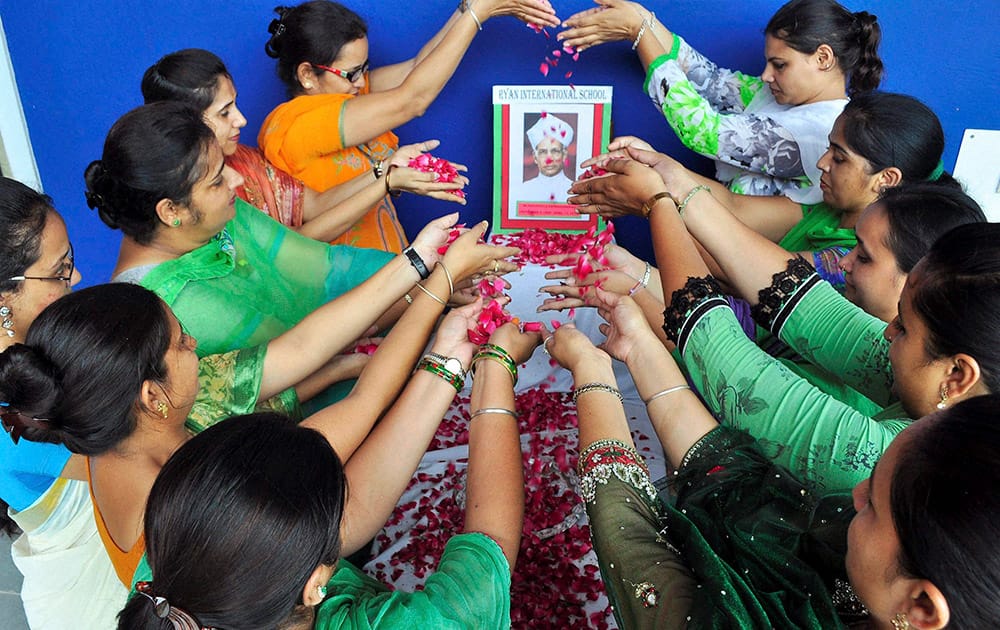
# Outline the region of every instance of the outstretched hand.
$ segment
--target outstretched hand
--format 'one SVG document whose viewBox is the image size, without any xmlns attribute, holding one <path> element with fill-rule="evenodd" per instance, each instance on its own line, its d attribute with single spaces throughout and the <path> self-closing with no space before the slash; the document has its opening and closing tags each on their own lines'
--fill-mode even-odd
<svg viewBox="0 0 1000 630">
<path fill-rule="evenodd" d="M 579 51 L 608 42 L 623 41 L 633 41 L 641 28 L 644 17 L 648 12 L 637 3 L 620 0 L 594 0 L 598 7 L 576 13 L 562 23 L 567 29 L 558 34 L 557 39 Z"/>
<path fill-rule="evenodd" d="M 631 354 L 637 347 L 641 348 L 646 344 L 656 344 L 660 343 L 651 329 L 642 311 L 636 303 L 629 297 L 598 289 L 588 296 L 588 301 L 597 308 L 600 315 L 608 323 L 600 325 L 600 330 L 608 337 L 599 347 L 615 358 L 627 363 Z"/>
<path fill-rule="evenodd" d="M 480 242 L 489 224 L 483 221 L 461 234 L 448 248 L 442 259 L 456 283 L 471 277 L 475 274 L 493 274 L 498 275 L 517 270 L 517 265 L 505 259 L 520 253 L 520 248 L 492 245 Z"/>
<path fill-rule="evenodd" d="M 509 322 L 496 329 L 490 337 L 489 343 L 501 347 L 509 353 L 515 364 L 519 365 L 530 359 L 536 349 L 541 343 L 544 335 L 550 334 L 545 329 L 535 332 L 523 332 L 515 323 Z"/>
<path fill-rule="evenodd" d="M 536 25 L 542 27 L 558 27 L 560 22 L 549 0 L 480 0 L 476 1 L 470 0 L 469 5 L 482 20 L 497 16 L 510 15 L 530 25 Z"/>
<path fill-rule="evenodd" d="M 581 363 L 591 361 L 603 359 L 609 361 L 607 354 L 595 346 L 587 336 L 576 328 L 573 324 L 563 324 L 551 335 L 546 337 L 543 346 L 546 352 L 563 367 L 572 371 Z"/>
<path fill-rule="evenodd" d="M 628 215 L 643 216 L 642 204 L 666 188 L 657 171 L 645 164 L 634 159 L 615 158 L 604 162 L 603 167 L 609 174 L 574 182 L 568 202 L 577 206 L 578 212 L 585 213 L 596 213 L 607 218 Z M 636 150 L 630 148 L 626 150 L 631 154 Z"/>
</svg>

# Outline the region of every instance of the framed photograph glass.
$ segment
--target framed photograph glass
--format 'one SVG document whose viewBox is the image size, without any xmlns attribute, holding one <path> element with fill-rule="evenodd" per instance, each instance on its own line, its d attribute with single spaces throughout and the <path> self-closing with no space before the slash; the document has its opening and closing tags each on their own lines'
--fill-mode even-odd
<svg viewBox="0 0 1000 630">
<path fill-rule="evenodd" d="M 597 215 L 579 214 L 575 206 L 567 203 L 568 191 L 572 183 L 584 170 L 579 166 L 582 162 L 605 151 L 610 139 L 610 121 L 612 90 L 610 86 L 568 86 L 493 86 L 494 132 L 494 204 L 493 231 L 506 232 L 535 228 L 564 232 L 585 231 L 601 222 Z"/>
</svg>

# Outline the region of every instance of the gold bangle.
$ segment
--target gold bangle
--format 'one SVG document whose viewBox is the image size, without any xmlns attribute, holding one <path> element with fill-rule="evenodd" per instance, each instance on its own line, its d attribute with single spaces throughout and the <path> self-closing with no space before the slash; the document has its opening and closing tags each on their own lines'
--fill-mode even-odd
<svg viewBox="0 0 1000 630">
<path fill-rule="evenodd" d="M 647 201 L 643 203 L 641 208 L 643 217 L 648 219 L 656 203 L 664 198 L 668 198 L 677 206 L 677 201 L 668 191 L 663 191 L 652 196 Z"/>
<path fill-rule="evenodd" d="M 453 278 L 450 272 L 444 263 L 443 260 L 439 260 L 437 263 L 442 269 L 444 272 L 448 281 L 450 294 L 449 293 L 449 297 L 454 294 L 455 290 L 454 287 Z"/>
<path fill-rule="evenodd" d="M 385 175 L 385 182 L 386 194 L 387 194 L 393 197 L 399 197 L 402 191 L 396 191 L 391 188 L 390 179 L 390 175 L 395 165 L 390 164 L 386 170 Z"/>
<path fill-rule="evenodd" d="M 415 286 L 419 289 L 429 297 L 443 306 L 446 306 L 446 302 L 434 294 L 429 290 L 418 282 Z"/>
<path fill-rule="evenodd" d="M 703 184 L 694 187 L 685 197 L 681 203 L 677 205 L 678 214 L 682 216 L 688 204 L 697 193 L 703 190 L 711 193 L 709 186 Z"/>
</svg>

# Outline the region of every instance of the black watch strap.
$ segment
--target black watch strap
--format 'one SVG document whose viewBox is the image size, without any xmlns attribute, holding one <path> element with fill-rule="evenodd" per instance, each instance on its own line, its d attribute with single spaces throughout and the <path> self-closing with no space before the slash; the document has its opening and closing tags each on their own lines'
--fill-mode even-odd
<svg viewBox="0 0 1000 630">
<path fill-rule="evenodd" d="M 402 253 L 406 256 L 411 264 L 417 271 L 421 279 L 425 279 L 429 277 L 430 273 L 425 263 L 418 253 L 411 246 L 404 249 Z"/>
</svg>

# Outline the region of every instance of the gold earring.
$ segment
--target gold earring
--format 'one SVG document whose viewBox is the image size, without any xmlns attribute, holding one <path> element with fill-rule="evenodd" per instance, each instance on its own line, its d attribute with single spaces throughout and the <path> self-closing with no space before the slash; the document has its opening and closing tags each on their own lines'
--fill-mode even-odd
<svg viewBox="0 0 1000 630">
<path fill-rule="evenodd" d="M 936 405 L 937 409 L 942 410 L 946 408 L 948 400 L 948 389 L 947 385 L 942 385 L 940 392 L 940 401 Z"/>
<path fill-rule="evenodd" d="M 905 630 L 911 628 L 905 613 L 897 613 L 891 621 L 894 630 Z"/>
<path fill-rule="evenodd" d="M 162 416 L 165 420 L 168 417 L 169 411 L 168 407 L 166 403 L 162 401 L 157 401 L 155 405 L 156 409 Z"/>
</svg>

